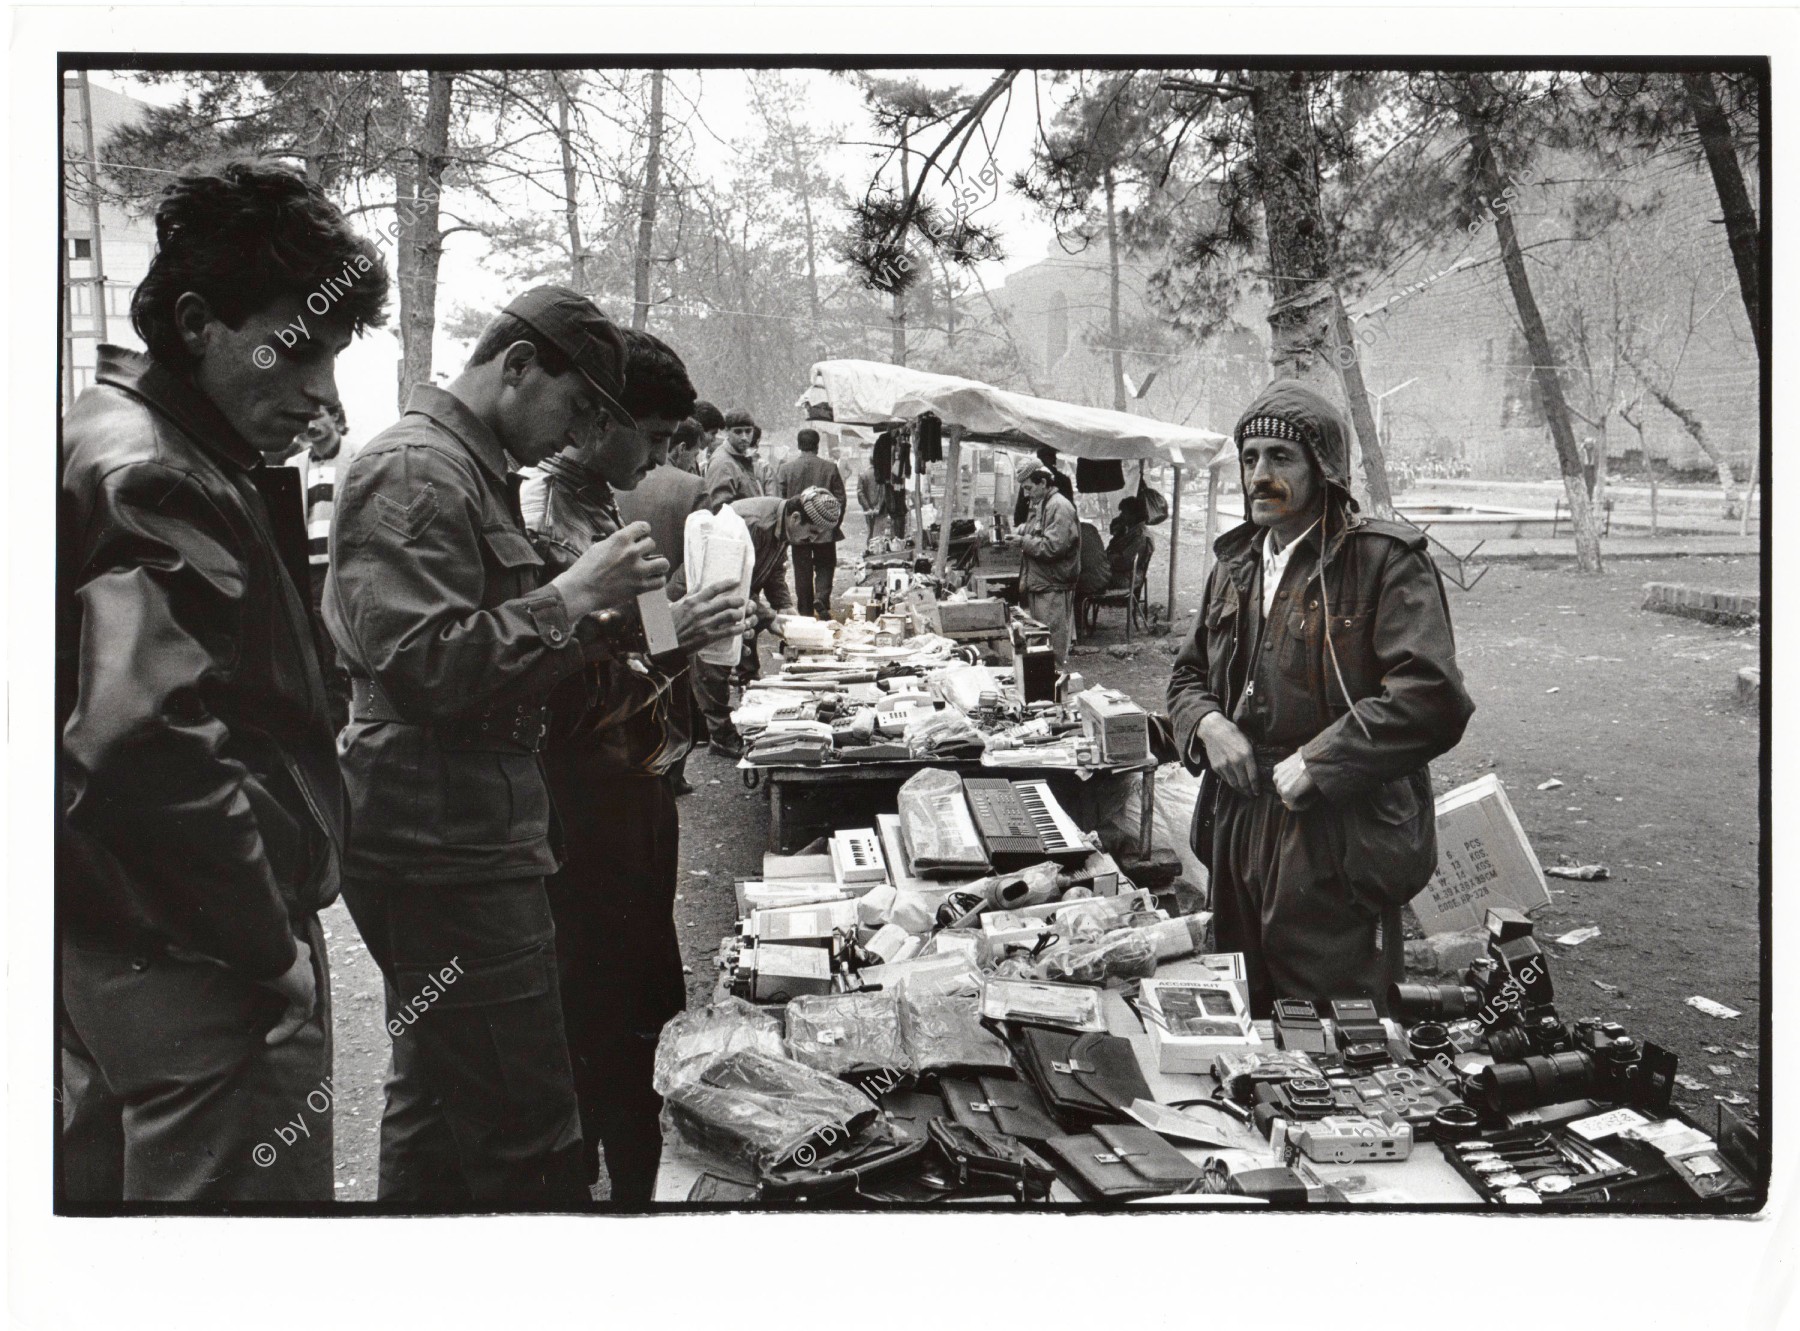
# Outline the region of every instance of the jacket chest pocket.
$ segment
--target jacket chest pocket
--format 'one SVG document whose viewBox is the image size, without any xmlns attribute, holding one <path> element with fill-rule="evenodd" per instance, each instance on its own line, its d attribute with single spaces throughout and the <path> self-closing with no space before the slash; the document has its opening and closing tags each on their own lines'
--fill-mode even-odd
<svg viewBox="0 0 1800 1331">
<path fill-rule="evenodd" d="M 1228 591 L 1213 599 L 1204 612 L 1204 625 L 1209 666 L 1209 686 L 1216 697 L 1225 698 L 1229 692 L 1229 675 L 1240 629 L 1238 592 L 1235 585 L 1227 584 Z"/>
<path fill-rule="evenodd" d="M 1373 606 L 1357 605 L 1345 607 L 1334 604 L 1326 625 L 1344 683 L 1350 691 L 1351 699 L 1343 699 L 1334 670 L 1330 674 L 1327 692 L 1335 707 L 1347 707 L 1350 700 L 1373 696 L 1380 691 L 1381 678 L 1376 666 L 1372 635 L 1375 614 Z"/>
<path fill-rule="evenodd" d="M 485 609 L 523 596 L 541 586 L 543 560 L 523 533 L 509 524 L 495 524 L 482 527 L 481 542 L 489 592 Z"/>
</svg>

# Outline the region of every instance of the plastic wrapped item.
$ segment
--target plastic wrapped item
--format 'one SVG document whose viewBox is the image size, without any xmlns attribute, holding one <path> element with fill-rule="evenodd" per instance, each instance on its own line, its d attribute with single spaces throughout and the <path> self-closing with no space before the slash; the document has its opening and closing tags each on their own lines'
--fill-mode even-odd
<svg viewBox="0 0 1800 1331">
<path fill-rule="evenodd" d="M 1059 881 L 1060 865 L 1046 861 L 1013 872 L 992 877 L 971 888 L 984 894 L 989 908 L 1007 910 L 1047 903 L 1056 898 L 1062 886 Z"/>
<path fill-rule="evenodd" d="M 910 1063 L 901 1039 L 897 997 L 889 992 L 800 997 L 789 1002 L 786 1011 L 788 1053 L 796 1060 L 820 1071 L 839 1077 L 882 1069 L 910 1070 Z"/>
<path fill-rule="evenodd" d="M 901 1035 L 914 1069 L 922 1073 L 952 1069 L 996 1070 L 1010 1068 L 1013 1063 L 1004 1044 L 980 1024 L 982 980 L 979 972 L 972 967 L 954 972 L 909 975 L 898 984 Z"/>
<path fill-rule="evenodd" d="M 964 796 L 961 777 L 945 769 L 925 768 L 906 780 L 897 794 L 898 813 L 908 857 L 917 873 L 976 874 L 986 872 L 990 865 Z"/>
<path fill-rule="evenodd" d="M 880 1119 L 878 1107 L 862 1092 L 832 1076 L 784 1055 L 772 1056 L 747 1048 L 710 1061 L 696 1079 L 677 1084 L 666 1095 L 665 1120 L 687 1141 L 705 1152 L 751 1162 L 764 1173 L 788 1162 L 804 1168 L 853 1139 Z"/>
<path fill-rule="evenodd" d="M 690 587 L 701 588 L 735 577 L 738 582 L 738 595 L 748 599 L 754 572 L 755 554 L 753 540 L 743 520 L 728 503 L 716 514 L 701 510 L 688 515 L 684 530 L 684 558 Z M 698 656 L 712 665 L 731 667 L 738 663 L 743 645 L 742 637 L 734 633 L 699 649 Z"/>
<path fill-rule="evenodd" d="M 1042 954 L 1033 972 L 1035 978 L 1092 985 L 1111 979 L 1145 978 L 1155 975 L 1157 964 L 1156 945 L 1149 931 L 1140 929 L 1119 929 L 1092 943 L 1058 943 Z"/>
<path fill-rule="evenodd" d="M 697 1080 L 709 1064 L 722 1056 L 746 1050 L 773 1056 L 785 1055 L 780 1022 L 774 1014 L 737 998 L 729 998 L 706 1007 L 686 1010 L 667 1021 L 661 1033 L 655 1057 L 652 1085 L 659 1095 L 667 1096 L 672 1088 Z"/>
<path fill-rule="evenodd" d="M 985 748 L 985 740 L 980 731 L 967 716 L 950 706 L 917 716 L 906 726 L 904 739 L 912 756 L 918 759 L 979 757 Z"/>
</svg>

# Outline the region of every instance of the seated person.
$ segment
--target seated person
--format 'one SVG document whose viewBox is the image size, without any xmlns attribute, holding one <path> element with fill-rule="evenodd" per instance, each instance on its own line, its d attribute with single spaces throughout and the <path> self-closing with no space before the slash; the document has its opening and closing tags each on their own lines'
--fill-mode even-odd
<svg viewBox="0 0 1800 1331">
<path fill-rule="evenodd" d="M 1147 529 L 1147 511 L 1143 500 L 1132 494 L 1121 500 L 1118 512 L 1111 525 L 1112 535 L 1106 549 L 1111 578 L 1109 589 L 1130 588 L 1132 584 L 1137 562 L 1154 545 Z"/>
</svg>

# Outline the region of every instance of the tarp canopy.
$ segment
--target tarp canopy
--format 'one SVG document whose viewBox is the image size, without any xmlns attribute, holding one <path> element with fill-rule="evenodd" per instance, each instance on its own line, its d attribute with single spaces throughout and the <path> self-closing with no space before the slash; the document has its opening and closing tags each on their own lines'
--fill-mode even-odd
<svg viewBox="0 0 1800 1331">
<path fill-rule="evenodd" d="M 802 408 L 828 402 L 835 423 L 875 425 L 911 419 L 932 411 L 948 426 L 961 426 L 965 440 L 1027 448 L 1047 445 L 1063 455 L 1089 459 L 1171 461 L 1196 468 L 1236 461 L 1226 436 L 1201 428 L 1167 423 L 1146 417 L 1020 394 L 971 380 L 867 360 L 841 359 L 814 363 L 810 388 L 799 403 Z"/>
</svg>

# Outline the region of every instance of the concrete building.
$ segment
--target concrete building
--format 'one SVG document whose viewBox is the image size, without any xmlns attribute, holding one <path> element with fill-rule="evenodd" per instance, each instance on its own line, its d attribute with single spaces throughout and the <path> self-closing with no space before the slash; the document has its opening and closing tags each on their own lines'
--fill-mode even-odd
<svg viewBox="0 0 1800 1331">
<path fill-rule="evenodd" d="M 155 229 L 149 216 L 138 217 L 104 198 L 99 205 L 100 233 L 95 237 L 90 208 L 90 168 L 79 76 L 68 74 L 63 87 L 63 363 L 62 388 L 64 408 L 93 380 L 99 341 L 141 350 L 143 345 L 130 324 L 130 301 L 147 270 L 155 245 Z M 90 83 L 94 143 L 97 151 L 117 126 L 134 122 L 149 109 L 147 104 Z M 98 278 L 104 279 L 104 294 L 97 300 Z M 105 270 L 97 274 L 96 256 Z"/>
</svg>

